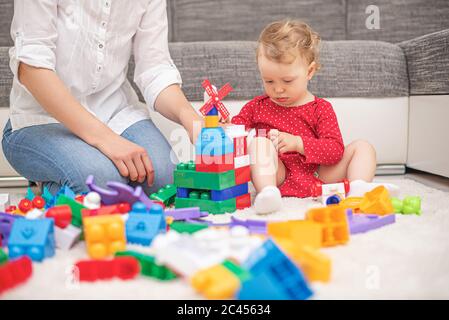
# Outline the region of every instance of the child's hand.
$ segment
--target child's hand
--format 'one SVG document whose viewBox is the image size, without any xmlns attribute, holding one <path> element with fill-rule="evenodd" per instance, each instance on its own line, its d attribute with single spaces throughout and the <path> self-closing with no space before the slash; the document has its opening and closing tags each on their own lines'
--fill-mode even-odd
<svg viewBox="0 0 449 320">
<path fill-rule="evenodd" d="M 268 136 L 273 143 L 278 153 L 295 152 L 300 152 L 300 144 L 301 138 L 298 136 L 283 132 L 281 132 L 275 129 L 271 129 Z"/>
</svg>

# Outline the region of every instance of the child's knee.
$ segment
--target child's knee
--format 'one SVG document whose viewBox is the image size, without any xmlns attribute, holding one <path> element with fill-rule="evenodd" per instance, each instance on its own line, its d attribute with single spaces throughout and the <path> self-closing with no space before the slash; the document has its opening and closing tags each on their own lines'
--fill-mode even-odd
<svg viewBox="0 0 449 320">
<path fill-rule="evenodd" d="M 367 141 L 365 140 L 359 139 L 361 140 L 355 140 L 346 148 L 351 149 L 355 152 L 360 152 L 371 155 L 372 156 L 375 158 L 376 158 L 376 151 L 373 145 Z"/>
</svg>

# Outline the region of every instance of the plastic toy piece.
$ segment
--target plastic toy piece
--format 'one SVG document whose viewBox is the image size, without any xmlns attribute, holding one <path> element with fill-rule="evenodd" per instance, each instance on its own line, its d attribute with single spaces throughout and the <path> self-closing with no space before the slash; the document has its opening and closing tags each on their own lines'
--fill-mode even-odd
<svg viewBox="0 0 449 320">
<path fill-rule="evenodd" d="M 31 188 L 29 187 L 27 188 L 27 192 L 25 198 L 26 199 L 27 199 L 31 201 L 34 199 L 35 195 Z"/>
<path fill-rule="evenodd" d="M 309 210 L 306 214 L 307 220 L 316 222 L 322 225 L 322 246 L 332 246 L 340 244 L 346 244 L 349 240 L 349 227 L 345 209 L 335 205 L 321 208 L 314 208 Z"/>
<path fill-rule="evenodd" d="M 34 261 L 40 262 L 47 258 L 54 256 L 55 252 L 54 223 L 52 219 L 43 219 L 35 220 L 19 219 L 14 222 L 8 242 L 9 256 L 11 258 L 19 257 L 23 255 L 27 255 Z"/>
<path fill-rule="evenodd" d="M 238 210 L 247 208 L 251 207 L 251 197 L 249 193 L 247 194 L 246 194 L 236 197 L 236 209 Z"/>
<path fill-rule="evenodd" d="M 206 211 L 212 214 L 218 214 L 231 213 L 236 211 L 236 199 L 230 199 L 222 201 L 216 201 L 199 199 L 189 198 L 175 198 L 175 207 L 180 208 L 199 207 L 201 211 Z"/>
<path fill-rule="evenodd" d="M 363 233 L 371 230 L 376 229 L 395 222 L 395 215 L 393 214 L 381 216 L 373 214 L 353 214 L 352 210 L 348 208 L 347 212 L 348 220 L 351 234 Z"/>
<path fill-rule="evenodd" d="M 10 205 L 10 199 L 9 194 L 0 194 L 0 212 L 5 212 L 7 207 L 11 206 Z"/>
<path fill-rule="evenodd" d="M 177 193 L 176 186 L 172 184 L 169 184 L 158 190 L 158 192 L 150 195 L 150 199 L 153 200 L 162 202 L 165 206 L 169 206 L 174 203 L 174 199 Z"/>
<path fill-rule="evenodd" d="M 104 189 L 94 184 L 94 176 L 90 175 L 86 180 L 86 184 L 91 191 L 94 191 L 100 194 L 103 204 L 110 205 L 125 202 L 129 203 L 131 205 L 138 201 L 144 203 L 150 209 L 154 202 L 150 200 L 144 193 L 142 188 L 138 186 L 134 189 L 128 185 L 117 182 L 108 182 L 107 186 L 110 190 Z"/>
<path fill-rule="evenodd" d="M 235 174 L 233 170 L 220 173 L 200 172 L 195 171 L 195 164 L 192 160 L 191 162 L 178 164 L 176 169 L 174 173 L 174 184 L 178 187 L 191 189 L 214 190 L 222 190 L 231 187 L 235 185 Z"/>
<path fill-rule="evenodd" d="M 91 209 L 97 209 L 101 207 L 101 196 L 96 192 L 92 191 L 87 194 L 87 195 L 83 197 L 83 204 L 86 208 Z"/>
<path fill-rule="evenodd" d="M 49 209 L 48 209 L 45 215 L 47 218 L 51 218 L 54 219 L 55 225 L 56 226 L 63 229 L 68 227 L 71 223 L 72 219 L 72 210 L 70 206 L 68 205 L 62 205 L 60 206 L 53 207 Z"/>
<path fill-rule="evenodd" d="M 383 186 L 375 187 L 372 191 L 365 193 L 362 201 L 360 205 L 361 212 L 374 214 L 383 215 L 394 213 L 394 209 L 390 199 L 389 191 Z"/>
<path fill-rule="evenodd" d="M 33 205 L 31 200 L 27 199 L 21 199 L 18 205 L 19 210 L 23 213 L 27 213 L 29 211 L 33 209 Z"/>
<path fill-rule="evenodd" d="M 60 228 L 57 226 L 55 226 L 55 239 L 56 247 L 61 249 L 64 250 L 68 250 L 70 249 L 80 240 L 82 231 L 81 230 L 81 229 L 76 227 L 72 225 L 69 225 L 65 228 Z"/>
<path fill-rule="evenodd" d="M 312 221 L 302 220 L 294 220 L 296 221 L 274 222 L 267 222 L 267 234 L 275 238 L 284 238 L 290 240 L 297 247 L 305 246 L 305 245 L 309 246 L 313 248 L 320 248 L 323 242 L 323 226 L 318 223 Z"/>
<path fill-rule="evenodd" d="M 72 215 L 72 219 L 71 224 L 72 224 L 77 227 L 81 227 L 82 225 L 82 216 L 81 211 L 86 208 L 86 207 L 75 200 L 71 198 L 64 195 L 61 195 L 57 198 L 56 202 L 56 206 L 64 205 L 68 205 L 71 209 Z"/>
<path fill-rule="evenodd" d="M 230 227 L 239 226 L 243 226 L 247 228 L 251 233 L 264 234 L 268 233 L 267 232 L 267 223 L 266 221 L 258 220 L 244 220 L 238 219 L 232 216 L 231 219 Z"/>
<path fill-rule="evenodd" d="M 128 280 L 133 279 L 140 273 L 140 266 L 138 260 L 133 257 L 127 257 L 117 257 L 111 260 L 100 261 L 96 260 L 90 260 L 80 261 L 75 264 L 75 269 L 80 281 L 93 282 L 99 280 L 110 280 L 114 278 L 118 278 L 122 280 Z"/>
<path fill-rule="evenodd" d="M 247 145 L 247 138 L 248 134 L 246 130 L 244 125 L 231 125 L 225 127 L 225 132 L 228 137 L 233 140 L 234 144 L 234 148 L 235 166 L 237 168 L 244 166 L 250 166 Z"/>
<path fill-rule="evenodd" d="M 250 166 L 248 166 L 244 167 L 238 168 L 234 170 L 235 172 L 234 176 L 235 180 L 235 184 L 242 184 L 250 181 Z"/>
<path fill-rule="evenodd" d="M 233 90 L 232 86 L 228 83 L 227 83 L 217 92 L 212 86 L 209 80 L 205 79 L 202 84 L 202 85 L 208 95 L 210 98 L 199 110 L 205 117 L 215 106 L 224 121 L 229 117 L 229 112 L 221 101 L 223 99 Z"/>
<path fill-rule="evenodd" d="M 81 211 L 82 217 L 100 216 L 103 215 L 121 214 L 122 215 L 127 213 L 131 211 L 131 206 L 127 203 L 118 203 L 120 204 L 116 204 L 107 206 L 103 206 L 97 209 L 82 209 Z"/>
<path fill-rule="evenodd" d="M 250 166 L 250 160 L 249 155 L 242 155 L 244 156 L 235 157 L 234 160 L 234 168 L 236 169 L 244 167 L 246 167 Z"/>
<path fill-rule="evenodd" d="M 195 145 L 195 149 L 196 155 L 220 156 L 225 154 L 234 153 L 234 144 L 232 140 L 226 135 L 224 129 L 221 127 L 214 128 L 202 128 L 200 135 Z"/>
<path fill-rule="evenodd" d="M 166 266 L 156 263 L 154 256 L 145 255 L 134 251 L 124 251 L 122 252 L 118 252 L 114 255 L 117 257 L 122 256 L 128 256 L 136 258 L 140 264 L 140 271 L 142 275 L 151 277 L 156 278 L 162 281 L 167 281 L 172 280 L 177 278 L 176 274 L 168 268 Z"/>
<path fill-rule="evenodd" d="M 200 293 L 209 299 L 229 299 L 233 297 L 240 288 L 240 282 L 238 277 L 227 268 L 220 264 L 221 265 L 216 265 L 206 269 L 200 270 L 194 274 L 190 281 L 193 287 Z"/>
<path fill-rule="evenodd" d="M 42 197 L 46 203 L 45 208 L 48 208 L 54 206 L 56 198 L 53 196 L 47 188 L 48 187 L 44 187 L 42 195 Z"/>
<path fill-rule="evenodd" d="M 30 220 L 41 219 L 45 217 L 45 213 L 41 210 L 37 209 L 33 209 L 29 211 L 28 211 L 26 215 L 25 214 L 25 218 Z"/>
<path fill-rule="evenodd" d="M 10 261 L 5 264 L 0 266 L 0 294 L 21 284 L 28 280 L 32 274 L 32 262 L 28 257 L 24 256 L 18 259 Z"/>
<path fill-rule="evenodd" d="M 313 294 L 307 283 L 301 271 L 295 265 L 276 245 L 270 238 L 262 246 L 254 251 L 242 267 L 250 272 L 252 277 L 248 280 L 242 283 L 242 287 L 238 295 L 238 299 L 253 299 L 258 300 L 271 299 L 276 300 L 280 299 L 289 300 L 293 299 L 298 300 L 303 300 L 308 298 Z"/>
<path fill-rule="evenodd" d="M 412 214 L 421 215 L 421 198 L 417 196 L 406 196 L 403 201 L 397 198 L 391 198 L 391 201 L 394 208 L 394 212 L 396 213 L 407 214 Z"/>
<path fill-rule="evenodd" d="M 189 208 L 178 209 L 170 210 L 166 210 L 164 215 L 168 216 L 173 217 L 174 222 L 175 221 L 191 219 L 195 219 L 208 216 L 208 213 L 201 212 L 199 207 L 193 207 Z"/>
<path fill-rule="evenodd" d="M 33 207 L 33 208 L 42 209 L 44 208 L 46 204 L 44 199 L 40 196 L 35 196 L 32 201 Z"/>
<path fill-rule="evenodd" d="M 119 215 L 112 215 L 108 216 L 102 216 L 86 217 L 83 219 L 85 239 L 89 256 L 94 259 L 100 259 L 108 257 L 116 252 L 125 250 L 126 246 L 126 242 L 124 221 L 122 219 Z"/>
<path fill-rule="evenodd" d="M 348 197 L 340 202 L 339 205 L 339 206 L 344 208 L 347 209 L 352 209 L 354 213 L 358 213 L 361 212 L 360 207 L 360 205 L 363 199 L 363 197 Z"/>
<path fill-rule="evenodd" d="M 225 172 L 234 169 L 234 153 L 227 153 L 229 154 L 217 155 L 214 156 L 202 154 L 197 154 L 195 158 L 196 170 L 198 172 L 216 172 L 214 173 Z"/>
<path fill-rule="evenodd" d="M 218 127 L 219 121 L 219 116 L 213 116 L 207 115 L 209 116 L 205 116 L 205 127 L 208 128 L 213 128 Z"/>
<path fill-rule="evenodd" d="M 233 198 L 235 198 L 242 195 L 248 194 L 248 183 L 243 183 L 245 184 L 236 185 L 232 187 L 226 189 L 220 190 L 211 190 L 211 200 L 214 201 L 220 201 L 227 200 Z"/>
<path fill-rule="evenodd" d="M 1 248 L 0 246 L 0 265 L 1 265 L 5 264 L 8 260 L 8 256 Z"/>
<path fill-rule="evenodd" d="M 23 218 L 22 216 L 8 214 L 6 213 L 0 213 L 0 236 L 2 244 L 2 246 L 7 246 L 9 237 L 10 235 L 13 224 L 16 219 Z"/>
<path fill-rule="evenodd" d="M 165 230 L 165 222 L 164 217 L 160 215 L 140 214 L 135 213 L 129 216 L 128 220 L 126 222 L 126 237 L 128 243 L 134 243 L 139 244 L 145 246 L 149 246 L 154 238 L 161 230 Z M 163 223 L 163 229 L 160 228 Z"/>
<path fill-rule="evenodd" d="M 185 233 L 192 234 L 201 230 L 208 228 L 207 224 L 191 221 L 186 222 L 182 222 L 176 221 L 171 224 L 170 225 L 170 229 L 178 232 L 179 233 Z"/>
</svg>

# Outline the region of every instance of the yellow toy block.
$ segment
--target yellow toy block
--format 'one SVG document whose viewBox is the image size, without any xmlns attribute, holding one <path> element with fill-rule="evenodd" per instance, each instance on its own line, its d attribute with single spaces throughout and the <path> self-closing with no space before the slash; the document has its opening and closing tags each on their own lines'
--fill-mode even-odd
<svg viewBox="0 0 449 320">
<path fill-rule="evenodd" d="M 114 254 L 116 252 L 126 250 L 126 239 L 124 223 L 120 215 L 108 215 L 106 216 L 101 216 L 85 217 L 83 220 L 85 239 L 89 256 L 94 259 L 102 259 Z"/>
<path fill-rule="evenodd" d="M 208 128 L 214 128 L 218 127 L 219 121 L 219 116 L 217 115 L 215 116 L 205 116 L 205 127 Z"/>
<path fill-rule="evenodd" d="M 341 201 L 338 205 L 346 209 L 352 209 L 353 211 L 353 213 L 360 213 L 361 211 L 360 206 L 363 199 L 363 197 L 350 197 Z"/>
<path fill-rule="evenodd" d="M 324 254 L 309 246 L 297 246 L 291 241 L 284 238 L 274 238 L 274 240 L 279 246 L 299 267 L 309 281 L 314 281 L 329 282 L 331 275 L 331 260 Z"/>
<path fill-rule="evenodd" d="M 206 269 L 201 270 L 194 274 L 191 280 L 191 284 L 196 290 L 207 298 L 217 300 L 233 298 L 240 287 L 240 282 L 237 276 L 235 275 L 225 267 L 221 265 L 216 265 Z"/>
<path fill-rule="evenodd" d="M 306 214 L 307 220 L 313 221 L 321 224 L 323 229 L 322 230 L 322 245 L 327 247 L 328 246 L 332 246 L 340 244 L 344 244 L 348 242 L 350 233 L 348 221 L 345 209 L 337 205 L 331 205 L 326 207 L 310 209 Z"/>
<path fill-rule="evenodd" d="M 274 222 L 267 222 L 267 233 L 269 236 L 286 238 L 290 240 L 297 246 L 301 246 L 306 245 L 310 246 L 314 248 L 320 248 L 322 244 L 322 226 L 318 223 L 312 221 L 302 220 L 294 220 L 296 221 Z"/>
<path fill-rule="evenodd" d="M 380 215 L 384 215 L 394 213 L 394 208 L 391 202 L 389 192 L 384 186 L 380 186 L 367 193 L 366 192 L 360 205 L 361 212 Z"/>
</svg>

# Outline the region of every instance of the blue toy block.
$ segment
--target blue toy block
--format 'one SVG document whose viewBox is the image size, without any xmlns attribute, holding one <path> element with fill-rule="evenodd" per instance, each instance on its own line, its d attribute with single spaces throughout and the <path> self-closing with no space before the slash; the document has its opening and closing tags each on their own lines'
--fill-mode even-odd
<svg viewBox="0 0 449 320">
<path fill-rule="evenodd" d="M 71 199 L 75 199 L 76 195 L 74 191 L 69 187 L 67 186 L 62 186 L 56 195 L 55 198 L 56 199 L 61 195 L 63 195 Z"/>
<path fill-rule="evenodd" d="M 189 193 L 190 189 L 186 188 L 184 188 L 178 187 L 177 190 L 177 197 L 180 198 L 187 198 L 189 197 Z"/>
<path fill-rule="evenodd" d="M 196 143 L 195 149 L 196 151 L 196 155 L 200 155 L 218 156 L 234 152 L 234 144 L 232 140 L 226 135 L 224 130 L 221 126 L 216 128 L 203 128 L 201 132 L 200 136 Z"/>
<path fill-rule="evenodd" d="M 129 215 L 142 214 L 158 216 L 162 217 L 161 222 L 159 225 L 159 230 L 164 232 L 166 228 L 166 224 L 164 214 L 164 210 L 162 206 L 158 204 L 155 204 L 148 210 L 146 205 L 141 202 L 137 202 L 133 204 L 132 209 Z"/>
<path fill-rule="evenodd" d="M 23 219 L 19 219 L 14 222 L 9 239 L 8 246 L 10 259 L 25 255 L 29 256 L 31 260 L 40 262 L 47 258 L 54 256 L 55 252 L 54 223 L 54 219 L 43 219 L 33 220 Z"/>
<path fill-rule="evenodd" d="M 214 201 L 222 201 L 234 198 L 248 193 L 248 183 L 242 183 L 244 184 L 237 185 L 226 189 L 220 190 L 211 190 L 210 194 L 211 196 L 211 200 Z"/>
<path fill-rule="evenodd" d="M 313 294 L 306 281 L 301 271 L 275 244 L 270 238 L 262 246 L 255 250 L 243 264 L 243 268 L 248 269 L 253 277 L 242 284 L 242 289 L 238 296 L 243 299 L 288 299 L 303 300 L 308 298 Z M 263 286 L 258 288 L 259 280 Z"/>
<path fill-rule="evenodd" d="M 208 116 L 214 116 L 218 115 L 218 109 L 214 106 L 213 106 L 210 111 L 205 115 Z"/>
<path fill-rule="evenodd" d="M 129 213 L 131 214 L 146 213 L 148 212 L 147 207 L 146 205 L 141 202 L 138 201 L 133 204 L 132 207 L 131 211 Z"/>
<path fill-rule="evenodd" d="M 25 199 L 27 199 L 31 201 L 33 201 L 33 200 L 35 196 L 35 195 L 31 188 L 29 186 L 27 189 L 27 193 L 25 197 Z"/>
<path fill-rule="evenodd" d="M 46 205 L 45 204 L 45 209 L 47 209 L 54 206 L 56 199 L 50 192 L 47 188 L 48 187 L 44 187 L 42 195 L 42 197 L 45 201 Z"/>
<path fill-rule="evenodd" d="M 144 214 L 138 213 L 130 215 L 126 223 L 126 235 L 128 243 L 134 243 L 139 244 L 145 246 L 149 246 L 154 238 L 160 231 L 160 227 L 163 219 L 165 221 L 164 217 L 160 215 L 152 215 L 145 213 Z"/>
</svg>

